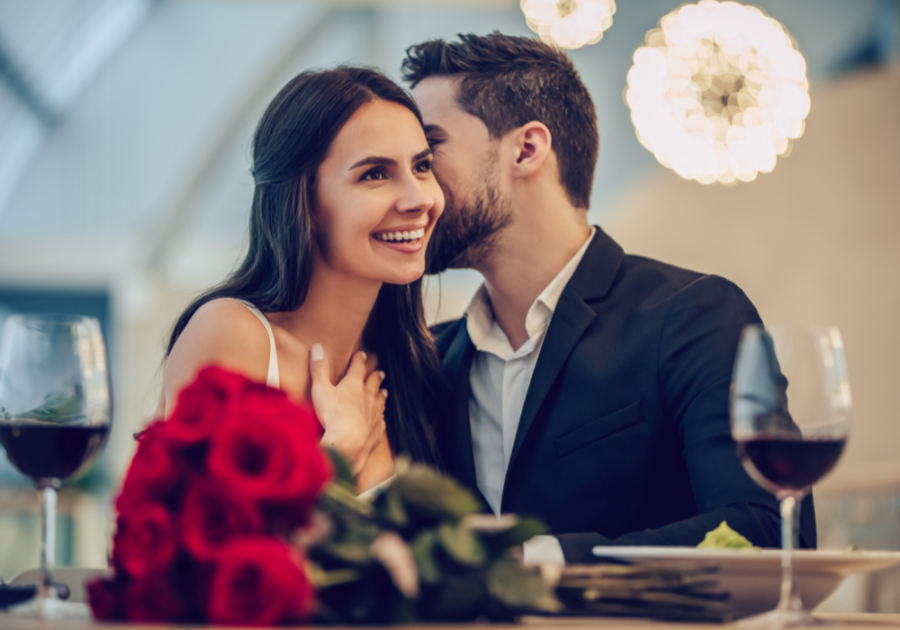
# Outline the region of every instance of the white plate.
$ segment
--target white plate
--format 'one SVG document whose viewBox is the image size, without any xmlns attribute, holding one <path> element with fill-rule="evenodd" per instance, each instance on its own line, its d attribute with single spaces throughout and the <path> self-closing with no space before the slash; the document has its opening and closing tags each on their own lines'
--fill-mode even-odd
<svg viewBox="0 0 900 630">
<path fill-rule="evenodd" d="M 757 549 L 737 550 L 682 547 L 598 546 L 593 549 L 594 555 L 642 563 L 662 565 L 718 566 L 719 588 L 730 593 L 736 617 L 768 611 L 775 607 L 779 599 L 781 572 L 781 551 L 776 549 Z M 813 609 L 831 595 L 848 575 L 884 569 L 900 564 L 900 552 L 884 551 L 841 551 L 799 550 L 793 552 L 793 560 L 798 563 L 801 597 L 807 609 Z"/>
</svg>

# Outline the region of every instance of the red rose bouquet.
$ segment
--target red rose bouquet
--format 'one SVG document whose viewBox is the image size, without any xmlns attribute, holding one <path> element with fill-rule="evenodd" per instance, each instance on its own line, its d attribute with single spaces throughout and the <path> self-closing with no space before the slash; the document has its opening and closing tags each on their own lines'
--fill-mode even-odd
<svg viewBox="0 0 900 630">
<path fill-rule="evenodd" d="M 140 434 L 138 448 L 116 503 L 118 517 L 112 552 L 113 579 L 95 581 L 88 586 L 89 600 L 95 616 L 100 620 L 167 621 L 203 621 L 260 626 L 306 620 L 313 609 L 313 589 L 304 571 L 302 551 L 286 542 L 290 534 L 307 523 L 318 500 L 332 476 L 331 459 L 320 449 L 321 427 L 313 412 L 289 401 L 283 393 L 216 367 L 207 367 L 181 393 L 171 418 L 155 421 Z"/>
</svg>

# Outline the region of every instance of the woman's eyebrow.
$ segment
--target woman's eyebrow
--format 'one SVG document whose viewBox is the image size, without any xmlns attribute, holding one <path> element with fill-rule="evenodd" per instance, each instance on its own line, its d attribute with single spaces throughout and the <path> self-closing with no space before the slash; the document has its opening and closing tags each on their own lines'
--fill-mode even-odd
<svg viewBox="0 0 900 630">
<path fill-rule="evenodd" d="M 376 156 L 369 156 L 352 165 L 348 170 L 352 170 L 361 166 L 377 165 L 390 166 L 396 166 L 396 161 L 391 158 Z"/>
<path fill-rule="evenodd" d="M 353 164 L 348 170 L 352 170 L 359 167 L 364 166 L 378 165 L 385 166 L 396 166 L 397 162 L 392 158 L 377 156 L 369 156 Z M 433 154 L 432 148 L 428 147 L 414 156 L 411 161 L 415 162 L 425 157 Z"/>
</svg>

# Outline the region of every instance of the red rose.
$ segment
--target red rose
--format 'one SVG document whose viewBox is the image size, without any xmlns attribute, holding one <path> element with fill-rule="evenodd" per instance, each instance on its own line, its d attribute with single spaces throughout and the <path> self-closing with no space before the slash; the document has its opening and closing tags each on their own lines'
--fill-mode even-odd
<svg viewBox="0 0 900 630">
<path fill-rule="evenodd" d="M 121 567 L 131 576 L 137 578 L 165 571 L 171 564 L 177 552 L 177 544 L 172 517 L 164 507 L 155 503 L 146 502 L 141 504 L 135 503 L 119 516 L 117 530 L 114 538 L 113 559 L 117 567 Z"/>
<path fill-rule="evenodd" d="M 239 495 L 269 503 L 308 507 L 319 495 L 331 475 L 330 461 L 324 455 L 318 443 L 321 432 L 318 421 L 310 411 L 292 403 L 277 391 L 269 390 L 265 392 L 248 393 L 236 400 L 224 411 L 220 425 L 211 437 L 207 463 L 210 476 Z"/>
<path fill-rule="evenodd" d="M 86 587 L 88 599 L 94 618 L 101 621 L 124 620 L 121 598 L 120 587 L 115 581 L 107 579 L 98 579 L 87 583 Z"/>
<path fill-rule="evenodd" d="M 261 519 L 257 508 L 253 503 L 243 500 L 239 494 L 220 484 L 204 479 L 195 479 L 190 482 L 183 501 L 180 517 L 181 540 L 190 553 L 198 559 L 208 559 L 223 545 L 236 536 L 248 535 L 261 532 Z"/>
<path fill-rule="evenodd" d="M 176 406 L 168 421 L 167 434 L 172 441 L 184 446 L 196 444 L 208 438 L 213 429 L 217 424 L 224 408 L 234 396 L 240 393 L 251 382 L 243 376 L 215 366 L 208 366 L 201 370 L 194 381 L 179 393 Z"/>
<path fill-rule="evenodd" d="M 292 557 L 290 548 L 285 544 L 270 538 L 257 537 L 234 542 L 225 547 L 217 558 L 212 578 L 207 606 L 207 619 L 214 623 L 253 625 L 270 625 L 303 620 L 311 612 L 313 600 L 311 587 L 298 563 Z"/>
<path fill-rule="evenodd" d="M 185 619 L 185 608 L 180 596 L 171 585 L 166 576 L 153 578 L 138 580 L 131 583 L 126 589 L 124 606 L 127 617 L 130 621 L 145 622 L 167 622 Z"/>
<path fill-rule="evenodd" d="M 126 475 L 122 489 L 116 501 L 117 510 L 122 511 L 132 502 L 143 502 L 148 499 L 166 502 L 186 473 L 186 462 L 180 457 L 166 437 L 165 423 L 157 421 L 148 426 L 140 435 L 137 451 Z"/>
</svg>

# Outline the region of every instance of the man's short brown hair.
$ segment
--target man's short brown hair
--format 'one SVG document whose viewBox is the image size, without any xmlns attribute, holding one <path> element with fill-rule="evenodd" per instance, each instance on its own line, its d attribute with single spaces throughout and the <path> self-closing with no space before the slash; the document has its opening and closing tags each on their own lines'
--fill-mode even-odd
<svg viewBox="0 0 900 630">
<path fill-rule="evenodd" d="M 556 154 L 560 173 L 560 182 L 573 206 L 588 209 L 594 173 L 599 151 L 599 136 L 594 103 L 568 56 L 560 50 L 535 39 L 507 36 L 496 31 L 488 36 L 459 35 L 460 42 L 447 43 L 443 40 L 433 40 L 409 47 L 402 65 L 403 78 L 414 86 L 429 76 L 461 76 L 457 101 L 463 110 L 483 121 L 492 137 L 498 138 L 532 120 L 545 124 L 552 135 L 552 147 Z"/>
</svg>

